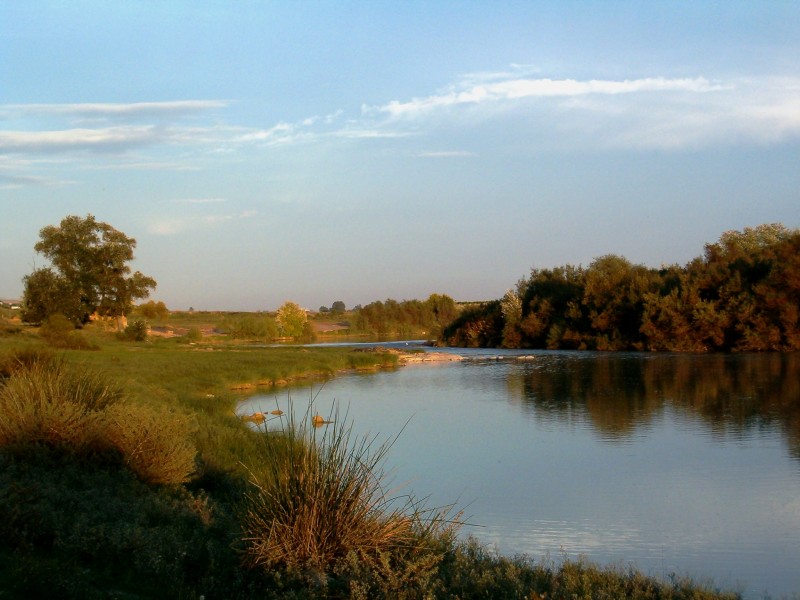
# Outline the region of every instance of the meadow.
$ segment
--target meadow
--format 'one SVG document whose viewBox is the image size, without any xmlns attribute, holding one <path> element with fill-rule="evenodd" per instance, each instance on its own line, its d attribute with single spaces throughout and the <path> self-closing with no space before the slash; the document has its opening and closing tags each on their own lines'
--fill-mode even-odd
<svg viewBox="0 0 800 600">
<path fill-rule="evenodd" d="M 225 335 L 187 335 L 192 327 L 208 331 L 201 319 L 159 324 L 186 330 L 186 334 L 131 342 L 93 323 L 61 345 L 52 335 L 46 343 L 39 330 L 14 323 L 5 312 L 0 329 L 0 594 L 5 597 L 128 598 L 736 598 L 738 594 L 679 577 L 656 579 L 626 567 L 601 567 L 582 561 L 500 556 L 475 542 L 456 539 L 460 518 L 458 507 L 432 507 L 410 494 L 389 495 L 383 484 L 382 460 L 392 447 L 372 439 L 353 439 L 346 422 L 315 428 L 309 413 L 297 419 L 283 418 L 283 432 L 258 432 L 234 412 L 239 401 L 256 388 L 290 398 L 293 382 L 328 379 L 343 371 L 397 368 L 397 354 L 355 351 L 347 348 L 269 347 L 238 342 Z"/>
</svg>

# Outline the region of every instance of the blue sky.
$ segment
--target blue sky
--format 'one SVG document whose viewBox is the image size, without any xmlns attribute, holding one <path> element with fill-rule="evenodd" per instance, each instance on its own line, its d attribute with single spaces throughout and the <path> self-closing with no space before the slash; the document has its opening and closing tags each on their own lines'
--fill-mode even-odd
<svg viewBox="0 0 800 600">
<path fill-rule="evenodd" d="M 800 3 L 794 1 L 588 2 L 255 2 L 95 2 L 0 2 L 0 297 L 19 297 L 22 277 L 45 262 L 32 250 L 41 228 L 71 214 L 91 214 L 137 239 L 135 267 L 160 282 L 152 297 L 175 309 L 272 310 L 288 299 L 313 309 L 342 299 L 348 306 L 389 298 L 404 300 L 443 292 L 459 300 L 496 299 L 534 267 L 588 263 L 609 252 L 649 266 L 688 262 L 724 231 L 775 222 L 800 227 Z"/>
</svg>

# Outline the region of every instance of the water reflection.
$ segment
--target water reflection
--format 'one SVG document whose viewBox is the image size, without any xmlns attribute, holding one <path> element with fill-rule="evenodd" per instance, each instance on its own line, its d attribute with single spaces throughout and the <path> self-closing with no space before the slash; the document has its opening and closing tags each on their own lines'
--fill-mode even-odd
<svg viewBox="0 0 800 600">
<path fill-rule="evenodd" d="M 604 354 L 582 355 L 553 354 L 539 356 L 537 361 L 526 369 L 507 369 L 508 398 L 513 402 L 520 402 L 525 412 L 538 421 L 572 425 L 581 424 L 591 427 L 603 440 L 624 442 L 647 431 L 655 419 L 662 419 L 665 408 L 670 407 L 682 418 L 699 421 L 710 435 L 728 439 L 745 436 L 764 429 L 779 430 L 786 441 L 788 451 L 795 459 L 800 459 L 800 356 L 795 354 L 723 355 L 608 355 Z"/>
</svg>

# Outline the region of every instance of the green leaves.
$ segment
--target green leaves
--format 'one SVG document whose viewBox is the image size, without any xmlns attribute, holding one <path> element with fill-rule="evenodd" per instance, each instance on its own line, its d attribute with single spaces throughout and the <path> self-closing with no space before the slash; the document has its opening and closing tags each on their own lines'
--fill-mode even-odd
<svg viewBox="0 0 800 600">
<path fill-rule="evenodd" d="M 446 331 L 445 341 L 455 345 L 498 345 L 497 338 L 506 346 L 564 349 L 687 351 L 784 351 L 800 349 L 800 230 L 790 230 L 779 224 L 768 224 L 739 231 L 726 231 L 717 243 L 706 245 L 704 254 L 682 267 L 676 265 L 655 269 L 633 264 L 621 256 L 607 255 L 597 258 L 586 268 L 570 266 L 532 271 L 529 279 L 517 286 L 522 301 L 521 318 L 510 307 L 508 294 L 502 301 L 502 318 L 491 324 L 491 304 L 484 305 L 480 319 L 477 315 L 464 316 Z"/>
<path fill-rule="evenodd" d="M 134 300 L 147 297 L 156 284 L 154 279 L 137 271 L 132 274 L 128 262 L 133 260 L 136 241 L 106 223 L 98 222 L 91 214 L 86 217 L 67 216 L 56 226 L 46 226 L 40 232 L 40 241 L 33 247 L 51 262 L 52 268 L 40 269 L 25 278 L 25 318 L 31 322 L 38 322 L 55 313 L 61 313 L 76 325 L 86 322 L 93 313 L 113 317 L 120 316 L 130 311 Z"/>
</svg>

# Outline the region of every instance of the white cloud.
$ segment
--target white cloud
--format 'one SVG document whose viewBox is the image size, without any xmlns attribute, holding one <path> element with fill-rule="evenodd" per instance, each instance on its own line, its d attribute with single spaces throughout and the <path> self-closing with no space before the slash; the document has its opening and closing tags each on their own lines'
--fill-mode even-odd
<svg viewBox="0 0 800 600">
<path fill-rule="evenodd" d="M 7 152 L 30 152 L 76 150 L 98 150 L 137 146 L 154 142 L 160 137 L 158 129 L 153 126 L 123 126 L 117 127 L 90 129 L 86 128 L 45 131 L 10 131 L 0 132 L 0 150 Z"/>
<path fill-rule="evenodd" d="M 161 218 L 148 222 L 146 226 L 147 231 L 154 235 L 173 235 L 188 231 L 200 229 L 204 229 L 222 224 L 236 221 L 249 219 L 257 215 L 257 211 L 253 210 L 246 210 L 241 212 L 233 214 L 203 215 L 200 216 L 196 215 L 180 217 Z"/>
<path fill-rule="evenodd" d="M 230 103 L 223 100 L 184 100 L 176 101 L 125 103 L 84 103 L 62 104 L 14 104 L 0 105 L 0 116 L 25 115 L 36 115 L 79 116 L 84 118 L 150 116 L 165 115 L 173 117 L 212 109 L 225 108 Z"/>
<path fill-rule="evenodd" d="M 74 183 L 73 181 L 57 180 L 47 177 L 34 175 L 6 174 L 0 171 L 0 189 L 16 189 L 24 187 L 58 187 Z"/>
<path fill-rule="evenodd" d="M 469 151 L 424 151 L 417 154 L 418 157 L 427 158 L 438 158 L 461 157 L 473 157 L 478 156 L 474 153 Z"/>
<path fill-rule="evenodd" d="M 395 138 L 407 137 L 415 134 L 411 132 L 396 131 L 374 128 L 351 128 L 349 127 L 333 132 L 334 137 L 353 139 Z"/>
<path fill-rule="evenodd" d="M 682 149 L 714 144 L 747 143 L 774 143 L 800 135 L 800 78 L 765 78 L 712 81 L 704 77 L 686 78 L 650 77 L 626 80 L 521 78 L 512 73 L 472 73 L 444 92 L 409 100 L 395 100 L 380 106 L 363 106 L 364 117 L 385 118 L 381 126 L 431 135 L 441 126 L 465 133 L 470 127 L 484 127 L 489 123 L 512 128 L 517 137 L 529 134 L 531 147 L 596 147 Z"/>
<path fill-rule="evenodd" d="M 180 204 L 201 204 L 222 203 L 228 201 L 223 198 L 181 198 L 172 200 L 172 202 Z"/>
<path fill-rule="evenodd" d="M 493 103 L 531 98 L 567 97 L 602 94 L 609 95 L 649 92 L 694 92 L 698 93 L 723 90 L 724 86 L 710 83 L 706 78 L 682 79 L 670 79 L 659 77 L 623 81 L 601 80 L 582 81 L 571 79 L 521 79 L 517 78 L 486 83 L 477 83 L 460 89 L 403 102 L 395 100 L 378 107 L 367 107 L 366 112 L 379 112 L 386 113 L 393 117 L 415 117 L 440 108 L 469 104 Z"/>
</svg>

